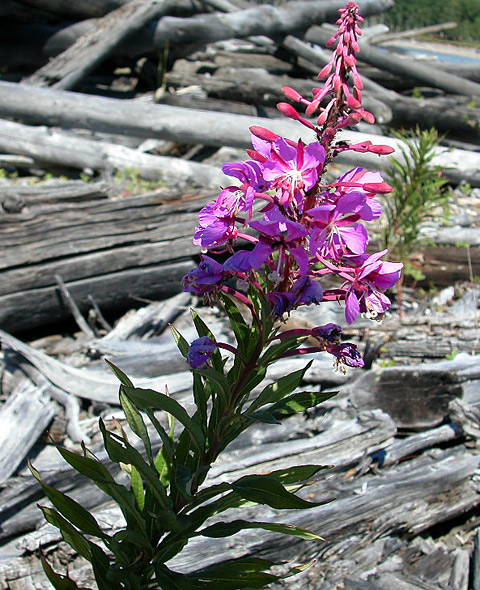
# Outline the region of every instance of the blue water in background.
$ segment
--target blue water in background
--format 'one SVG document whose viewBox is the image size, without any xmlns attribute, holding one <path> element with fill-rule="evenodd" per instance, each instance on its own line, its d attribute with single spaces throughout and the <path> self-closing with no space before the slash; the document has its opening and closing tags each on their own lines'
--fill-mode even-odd
<svg viewBox="0 0 480 590">
<path fill-rule="evenodd" d="M 480 65 L 480 56 L 477 58 L 473 58 L 464 56 L 448 54 L 449 53 L 443 53 L 433 50 L 422 49 L 401 47 L 393 45 L 389 45 L 389 48 L 400 52 L 414 54 L 419 54 L 432 55 L 436 57 L 438 61 L 462 64 L 473 64 Z"/>
</svg>

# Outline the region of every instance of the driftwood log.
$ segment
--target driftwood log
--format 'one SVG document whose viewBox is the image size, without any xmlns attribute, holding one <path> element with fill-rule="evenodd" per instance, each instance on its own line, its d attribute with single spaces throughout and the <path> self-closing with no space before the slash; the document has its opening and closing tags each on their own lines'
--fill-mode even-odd
<svg viewBox="0 0 480 590">
<path fill-rule="evenodd" d="M 59 296 L 55 275 L 60 275 L 77 304 L 83 312 L 91 307 L 89 296 L 102 308 L 117 309 L 132 307 L 139 298 L 151 298 L 160 299 L 180 290 L 180 279 L 193 265 L 191 258 L 199 250 L 192 244 L 191 237 L 196 221 L 196 212 L 212 195 L 203 193 L 203 199 L 173 205 L 165 204 L 160 193 L 112 200 L 92 200 L 72 205 L 62 204 L 28 208 L 23 212 L 0 215 L 0 240 L 3 244 L 0 324 L 4 329 L 16 332 L 69 317 L 70 312 Z"/>
<path fill-rule="evenodd" d="M 130 134 L 136 137 L 155 137 L 188 143 L 219 146 L 226 145 L 245 148 L 250 146 L 250 133 L 248 128 L 252 125 L 264 126 L 281 135 L 293 137 L 302 136 L 306 142 L 311 141 L 311 133 L 302 131 L 296 121 L 274 120 L 221 113 L 212 113 L 161 105 L 146 105 L 135 101 L 111 99 L 43 88 L 26 87 L 6 82 L 0 82 L 0 114 L 5 117 L 15 117 L 29 123 L 56 125 L 62 127 L 81 126 L 88 129 L 112 133 Z M 439 147 L 434 163 L 445 168 L 446 176 L 456 182 L 467 181 L 473 186 L 480 186 L 480 155 L 462 150 L 447 151 Z M 347 152 L 339 156 L 339 160 L 355 166 L 361 165 L 376 168 L 387 165 L 387 160 L 371 154 Z M 367 140 L 378 143 L 379 136 L 351 131 L 343 131 L 342 138 L 355 144 Z M 383 137 L 381 141 L 393 147 L 399 147 L 395 139 Z"/>
<path fill-rule="evenodd" d="M 96 67 L 118 48 L 124 39 L 136 33 L 154 19 L 163 16 L 172 3 L 168 0 L 134 0 L 107 14 L 104 18 L 97 21 L 95 30 L 82 36 L 69 48 L 32 75 L 26 78 L 24 82 L 31 85 L 44 86 L 49 85 L 61 89 L 70 89 L 76 86 L 80 80 Z"/>
<path fill-rule="evenodd" d="M 38 126 L 34 127 L 0 119 L 0 150 L 34 158 L 38 165 L 58 165 L 82 170 L 87 169 L 110 172 L 121 171 L 127 172 L 132 170 L 139 173 L 142 178 L 161 182 L 181 187 L 216 188 L 225 183 L 226 178 L 218 168 L 208 164 L 172 157 L 152 155 L 141 151 L 117 144 L 80 137 L 68 132 Z"/>
</svg>

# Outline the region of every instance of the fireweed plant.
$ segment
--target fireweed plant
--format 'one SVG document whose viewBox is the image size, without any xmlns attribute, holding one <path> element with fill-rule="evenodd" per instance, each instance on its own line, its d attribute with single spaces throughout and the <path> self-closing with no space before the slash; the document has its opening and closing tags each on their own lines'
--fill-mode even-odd
<svg viewBox="0 0 480 590">
<path fill-rule="evenodd" d="M 201 210 L 193 242 L 203 249 L 200 264 L 183 278 L 184 291 L 202 295 L 206 302 L 220 301 L 230 321 L 235 344 L 219 342 L 195 311 L 192 318 L 199 336 L 190 344 L 172 327 L 179 350 L 192 370 L 194 411 L 191 415 L 167 393 L 138 388 L 114 365 L 110 366 L 120 381 L 120 401 L 129 426 L 145 450 L 141 454 L 120 425 L 115 433 L 99 421 L 105 449 L 112 463 L 121 467 L 129 480 L 125 486 L 85 446 L 81 455 L 60 447 L 59 451 L 70 465 L 92 481 L 118 504 L 125 522 L 114 535 L 103 530 L 94 515 L 67 496 L 45 483 L 32 465 L 31 469 L 54 507 L 41 506 L 46 520 L 59 528 L 65 541 L 91 564 L 98 589 L 103 590 L 263 588 L 276 580 L 300 572 L 306 565 L 273 569 L 274 562 L 258 557 L 247 557 L 214 563 L 186 573 L 177 572 L 171 561 L 195 537 L 225 538 L 245 529 L 260 529 L 310 540 L 320 540 L 318 534 L 285 524 L 230 518 L 226 510 L 259 503 L 275 509 L 306 509 L 318 505 L 296 495 L 323 468 L 318 465 L 293 466 L 266 474 L 246 475 L 232 482 L 206 483 L 208 471 L 221 452 L 248 427 L 259 422 L 276 423 L 279 416 L 303 412 L 334 394 L 296 391 L 309 365 L 272 383 L 263 383 L 269 366 L 285 357 L 327 351 L 338 367 L 361 367 L 364 363 L 355 345 L 341 340 L 341 327 L 331 323 L 308 329 L 278 329 L 291 312 L 302 305 L 318 305 L 325 301 L 345 301 L 345 319 L 350 325 L 360 313 L 379 320 L 391 303 L 383 291 L 393 286 L 400 277 L 402 264 L 382 260 L 387 250 L 367 255 L 368 235 L 364 222 L 379 218 L 382 209 L 375 196 L 392 191 L 379 174 L 356 167 L 328 185 L 322 182 L 324 171 L 337 154 L 347 150 L 388 154 L 391 148 L 366 142 L 354 145 L 335 142 L 338 132 L 363 120 L 373 122 L 373 116 L 361 107 L 362 83 L 356 67 L 357 38 L 362 20 L 355 2 L 348 2 L 337 21 L 338 29 L 329 44 L 337 43 L 330 62 L 318 75 L 326 81 L 308 100 L 291 88 L 282 89 L 288 98 L 306 107 L 306 119 L 288 102 L 277 105 L 282 113 L 306 126 L 316 139 L 308 144 L 281 137 L 264 128 L 251 127 L 253 149 L 248 150 L 249 161 L 226 164 L 223 171 L 241 183 L 222 189 L 216 200 Z M 43 557 L 44 571 L 56 589 L 78 589 L 72 578 L 55 572 Z M 322 287 L 325 278 L 338 280 L 337 288 Z M 150 432 L 163 443 L 155 454 Z M 234 250 L 236 240 L 246 241 L 251 247 Z M 169 423 L 162 423 L 156 410 L 162 410 Z"/>
</svg>

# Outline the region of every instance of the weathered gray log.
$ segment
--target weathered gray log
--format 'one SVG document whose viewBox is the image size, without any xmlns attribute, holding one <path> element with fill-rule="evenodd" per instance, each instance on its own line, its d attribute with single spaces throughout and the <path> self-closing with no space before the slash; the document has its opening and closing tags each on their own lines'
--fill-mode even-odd
<svg viewBox="0 0 480 590">
<path fill-rule="evenodd" d="M 142 178 L 167 182 L 179 181 L 184 185 L 211 188 L 220 186 L 225 180 L 224 175 L 215 166 L 169 157 L 152 155 L 120 145 L 83 138 L 61 131 L 53 131 L 44 127 L 33 127 L 0 119 L 0 150 L 31 157 L 40 162 L 81 169 L 88 168 L 99 171 L 106 170 L 138 170 Z"/>
<path fill-rule="evenodd" d="M 400 427 L 419 429 L 431 427 L 440 424 L 448 415 L 450 402 L 456 398 L 463 398 L 465 385 L 470 381 L 480 383 L 480 363 L 477 357 L 463 353 L 458 355 L 454 360 L 405 366 L 389 367 L 365 373 L 351 385 L 347 384 L 342 391 L 342 395 L 348 395 L 353 404 L 363 409 L 380 408 L 389 413 Z M 468 403 L 475 403 L 475 399 L 468 399 Z"/>
<path fill-rule="evenodd" d="M 216 98 L 227 98 L 255 105 L 261 108 L 265 105 L 273 106 L 286 100 L 285 96 L 281 90 L 281 86 L 292 86 L 305 97 L 311 97 L 313 89 L 318 87 L 318 82 L 271 74 L 264 69 L 258 68 L 220 67 L 210 76 L 193 73 L 186 73 L 175 69 L 167 75 L 167 85 L 176 88 L 192 86 L 198 86 L 205 90 L 209 96 Z M 375 99 L 371 101 L 367 94 L 362 102 L 365 108 L 371 111 L 379 123 L 384 124 L 388 123 L 391 119 L 392 114 L 390 108 Z"/>
<path fill-rule="evenodd" d="M 107 335 L 102 338 L 102 342 L 114 340 L 125 340 L 131 338 L 139 338 L 144 339 L 161 334 L 170 323 L 171 323 L 191 305 L 192 297 L 190 293 L 182 292 L 167 300 L 161 302 L 153 303 L 137 311 L 122 318 L 112 330 Z"/>
<path fill-rule="evenodd" d="M 55 414 L 55 410 L 48 393 L 48 386 L 38 388 L 30 380 L 25 379 L 10 395 L 0 410 L 0 485 L 4 483 L 14 472 L 51 421 Z"/>
<path fill-rule="evenodd" d="M 144 27 L 153 19 L 157 19 L 167 13 L 171 4 L 170 0 L 132 0 L 111 12 L 97 22 L 95 31 L 86 34 L 79 38 L 72 46 L 49 62 L 41 69 L 22 81 L 29 85 L 46 86 L 51 85 L 59 89 L 72 89 L 89 73 L 114 52 L 125 39 Z"/>
<path fill-rule="evenodd" d="M 397 74 L 401 74 L 412 78 L 432 87 L 441 89 L 454 94 L 462 94 L 473 96 L 480 97 L 480 84 L 474 83 L 452 74 L 446 74 L 431 65 L 427 66 L 416 62 L 406 57 L 400 57 L 389 52 L 371 46 L 366 43 L 361 43 L 360 48 L 359 59 L 368 63 Z M 319 27 L 313 26 L 306 34 L 305 39 L 324 46 L 331 36 L 331 31 Z"/>
<path fill-rule="evenodd" d="M 197 220 L 197 210 L 214 195 L 207 193 L 197 193 L 192 203 L 187 200 L 178 204 L 164 204 L 161 193 L 110 200 L 101 199 L 72 204 L 65 203 L 37 206 L 31 204 L 25 211 L 15 214 L 1 214 L 0 219 L 0 239 L 3 256 L 0 265 L 0 326 L 14 333 L 70 317 L 70 312 L 60 301 L 54 274 L 61 275 L 83 314 L 91 308 L 90 295 L 102 309 L 124 311 L 138 306 L 138 298 L 161 299 L 181 290 L 180 278 L 194 266 L 191 257 L 199 252 L 190 239 Z"/>
<path fill-rule="evenodd" d="M 295 138 L 302 137 L 307 143 L 312 140 L 311 133 L 295 122 L 287 120 L 274 120 L 221 113 L 212 113 L 159 105 L 145 105 L 131 100 L 119 100 L 84 95 L 44 88 L 29 88 L 6 82 L 0 82 L 0 115 L 7 117 L 14 117 L 32 123 L 47 123 L 66 127 L 79 126 L 104 132 L 130 134 L 136 137 L 154 137 L 205 145 L 226 145 L 245 148 L 250 146 L 250 133 L 248 128 L 252 125 L 264 126 L 279 134 Z M 442 149 L 438 149 L 434 164 L 444 167 L 446 176 L 458 182 L 463 179 L 473 186 L 480 186 L 480 154 L 453 149 L 447 153 Z M 371 154 L 345 152 L 338 160 L 356 166 L 361 165 L 375 169 L 388 165 L 388 159 Z M 375 143 L 381 142 L 398 148 L 398 142 L 394 139 L 350 131 L 343 131 L 342 139 L 356 143 L 369 140 Z"/>
<path fill-rule="evenodd" d="M 301 417 L 285 420 L 284 426 L 274 425 L 268 429 L 263 425 L 249 429 L 247 436 L 218 460 L 217 477 L 224 471 L 223 479 L 233 480 L 236 476 L 234 469 L 239 450 L 245 447 L 241 455 L 253 457 L 252 448 L 261 440 L 266 452 L 271 449 L 269 465 L 276 459 L 279 465 L 297 464 L 303 448 L 314 450 L 318 456 L 325 456 L 338 466 L 334 475 L 329 469 L 321 473 L 318 485 L 321 494 L 333 499 L 335 495 L 335 485 L 340 485 L 345 475 L 345 470 L 359 463 L 369 451 L 387 446 L 395 432 L 395 425 L 387 415 L 381 412 L 368 412 L 359 416 L 341 412 L 323 424 L 323 432 L 317 433 L 318 425 L 307 418 Z M 4 539 L 33 529 L 43 518 L 36 505 L 42 495 L 35 481 L 30 478 L 12 485 L 0 494 L 0 538 Z M 49 473 L 44 474 L 47 482 L 61 489 L 81 501 L 90 510 L 105 501 L 105 496 L 97 492 L 95 486 L 77 474 L 63 461 L 54 462 L 50 459 L 48 463 Z M 92 449 L 100 459 L 111 465 L 104 450 Z M 264 457 L 259 457 L 258 471 L 265 469 Z M 159 447 L 158 437 L 152 433 L 153 448 Z M 250 472 L 255 471 L 255 461 L 249 461 Z M 287 431 L 292 440 L 285 440 Z"/>
</svg>

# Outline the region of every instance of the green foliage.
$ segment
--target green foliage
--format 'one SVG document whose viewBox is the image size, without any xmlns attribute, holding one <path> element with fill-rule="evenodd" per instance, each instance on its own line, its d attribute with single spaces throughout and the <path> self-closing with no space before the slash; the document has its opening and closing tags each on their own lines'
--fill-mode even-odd
<svg viewBox="0 0 480 590">
<path fill-rule="evenodd" d="M 269 473 L 245 475 L 235 481 L 212 485 L 205 483 L 211 465 L 228 444 L 249 426 L 261 421 L 276 422 L 275 415 L 302 412 L 330 397 L 335 393 L 295 392 L 309 366 L 260 387 L 260 393 L 252 393 L 265 379 L 267 366 L 284 354 L 295 350 L 304 340 L 297 337 L 275 342 L 276 332 L 269 304 L 257 299 L 253 324 L 249 325 L 230 298 L 224 297 L 226 310 L 234 326 L 237 354 L 232 365 L 216 350 L 207 364 L 193 371 L 193 398 L 196 409 L 190 414 L 167 393 L 138 388 L 115 364 L 107 363 L 120 382 L 119 397 L 129 430 L 117 424 L 117 432 L 111 431 L 100 421 L 104 447 L 112 463 L 129 476 L 127 485 L 120 484 L 105 465 L 84 447 L 81 455 L 59 447 L 60 453 L 74 469 L 97 485 L 122 511 L 126 525 L 114 535 L 104 531 L 94 516 L 73 499 L 44 482 L 34 466 L 30 468 L 53 507 L 41 506 L 45 519 L 60 530 L 64 540 L 80 555 L 90 562 L 99 590 L 146 590 L 151 588 L 189 590 L 263 588 L 273 582 L 297 573 L 307 566 L 294 567 L 280 576 L 270 570 L 276 563 L 256 558 L 245 558 L 218 563 L 184 574 L 172 570 L 165 564 L 182 550 L 192 537 L 224 538 L 248 529 L 258 529 L 318 542 L 322 538 L 314 532 L 278 522 L 247 521 L 241 518 L 226 518 L 211 524 L 207 520 L 228 510 L 248 505 L 263 504 L 274 509 L 307 509 L 317 505 L 298 496 L 297 492 L 309 483 L 324 467 L 317 465 L 295 466 Z M 73 590 L 78 587 L 69 577 L 57 573 L 43 560 L 46 575 L 57 590 Z M 199 336 L 213 338 L 213 334 L 197 313 L 193 311 L 193 321 Z M 172 330 L 181 355 L 187 356 L 190 346 L 177 330 Z M 151 431 L 158 433 L 161 443 L 158 449 L 152 442 Z"/>
<path fill-rule="evenodd" d="M 436 129 L 421 130 L 417 128 L 413 133 L 398 132 L 395 136 L 403 142 L 401 150 L 403 158 L 391 158 L 391 166 L 386 175 L 386 181 L 393 187 L 394 192 L 387 195 L 384 201 L 385 226 L 383 228 L 381 238 L 383 248 L 388 248 L 390 257 L 396 259 L 404 260 L 421 241 L 421 226 L 430 219 L 445 220 L 448 216 L 448 194 L 446 190 L 446 180 L 440 168 L 431 164 L 439 141 Z"/>
<path fill-rule="evenodd" d="M 467 39 L 480 40 L 480 3 L 476 0 L 444 0 L 440 3 L 436 0 L 396 0 L 394 7 L 383 15 L 384 23 L 388 25 L 392 31 L 398 31 L 447 22 L 455 22 L 459 25 L 454 29 L 447 31 L 446 35 L 452 39 Z"/>
</svg>

